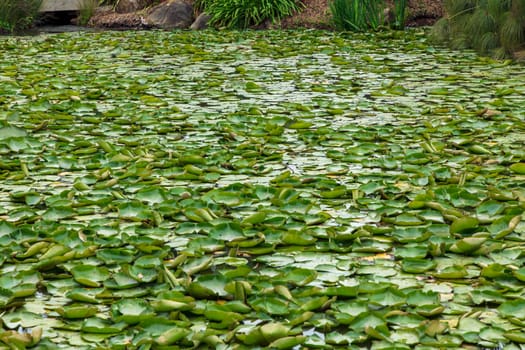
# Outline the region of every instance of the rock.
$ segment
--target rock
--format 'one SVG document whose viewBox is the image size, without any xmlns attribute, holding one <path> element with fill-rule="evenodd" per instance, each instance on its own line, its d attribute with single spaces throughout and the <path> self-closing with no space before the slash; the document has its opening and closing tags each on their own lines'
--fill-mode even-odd
<svg viewBox="0 0 525 350">
<path fill-rule="evenodd" d="M 189 28 L 193 21 L 193 6 L 181 0 L 170 0 L 154 7 L 146 18 L 146 22 L 151 26 L 164 29 L 184 29 Z"/>
<path fill-rule="evenodd" d="M 151 2 L 147 0 L 119 0 L 115 8 L 115 12 L 120 13 L 129 13 L 137 11 L 145 8 L 146 7 L 151 4 Z"/>
<path fill-rule="evenodd" d="M 439 18 L 443 16 L 443 0 L 408 0 L 408 12 L 410 18 Z"/>
<path fill-rule="evenodd" d="M 193 30 L 199 30 L 206 29 L 208 26 L 208 21 L 210 20 L 211 16 L 203 12 L 199 15 L 190 27 Z"/>
</svg>

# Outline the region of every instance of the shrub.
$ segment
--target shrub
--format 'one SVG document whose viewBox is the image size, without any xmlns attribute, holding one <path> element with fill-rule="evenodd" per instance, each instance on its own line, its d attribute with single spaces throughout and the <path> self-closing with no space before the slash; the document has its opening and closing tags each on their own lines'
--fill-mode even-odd
<svg viewBox="0 0 525 350">
<path fill-rule="evenodd" d="M 25 30 L 31 28 L 37 15 L 42 2 L 42 0 L 0 0 L 0 32 L 4 32 L 11 33 Z"/>
<path fill-rule="evenodd" d="M 444 4 L 446 16 L 438 21 L 432 29 L 430 37 L 436 43 L 446 43 L 453 48 L 459 49 L 466 48 L 472 48 L 483 54 L 502 58 L 511 56 L 516 51 L 525 48 L 525 0 L 446 0 Z"/>
<path fill-rule="evenodd" d="M 229 28 L 245 29 L 253 25 L 257 26 L 268 20 L 273 23 L 301 9 L 301 5 L 294 0 L 197 0 L 195 6 L 206 12 L 211 17 L 209 22 L 211 25 Z"/>
</svg>

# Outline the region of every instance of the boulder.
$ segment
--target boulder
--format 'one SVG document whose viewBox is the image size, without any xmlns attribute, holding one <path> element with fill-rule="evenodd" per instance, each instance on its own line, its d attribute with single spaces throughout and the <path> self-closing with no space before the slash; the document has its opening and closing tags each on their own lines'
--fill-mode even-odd
<svg viewBox="0 0 525 350">
<path fill-rule="evenodd" d="M 208 27 L 208 23 L 211 17 L 211 16 L 203 12 L 199 15 L 190 27 L 193 30 L 200 30 L 205 29 Z"/>
<path fill-rule="evenodd" d="M 154 7 L 146 18 L 146 22 L 151 26 L 164 29 L 184 29 L 189 28 L 193 21 L 193 7 L 188 3 L 181 0 L 169 0 Z"/>
<path fill-rule="evenodd" d="M 145 0 L 119 0 L 116 5 L 115 10 L 115 12 L 120 13 L 128 13 L 135 12 L 139 10 L 143 9 L 151 4 L 151 1 Z"/>
</svg>

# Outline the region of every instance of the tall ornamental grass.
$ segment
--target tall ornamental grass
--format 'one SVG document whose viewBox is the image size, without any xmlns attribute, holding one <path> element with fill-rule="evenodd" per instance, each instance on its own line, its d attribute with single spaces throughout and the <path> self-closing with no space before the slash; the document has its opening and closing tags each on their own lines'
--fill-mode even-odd
<svg viewBox="0 0 525 350">
<path fill-rule="evenodd" d="M 476 50 L 481 54 L 493 56 L 497 58 L 511 57 L 516 51 L 525 50 L 525 0 L 445 0 L 445 6 L 446 16 L 438 21 L 431 30 L 431 39 L 438 43 L 446 43 L 451 47 L 457 49 L 471 48 Z"/>
</svg>

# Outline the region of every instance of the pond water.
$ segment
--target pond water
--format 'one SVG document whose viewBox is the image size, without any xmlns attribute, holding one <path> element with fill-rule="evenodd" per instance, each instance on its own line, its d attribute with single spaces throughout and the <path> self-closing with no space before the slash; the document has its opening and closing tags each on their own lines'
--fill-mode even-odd
<svg viewBox="0 0 525 350">
<path fill-rule="evenodd" d="M 477 56 L 472 52 L 455 52 L 429 45 L 422 30 L 367 34 L 306 31 L 187 32 L 148 31 L 45 34 L 33 37 L 0 37 L 0 45 L 0 293 L 1 343 L 39 344 L 40 348 L 162 349 L 171 345 L 183 348 L 249 349 L 260 348 L 429 349 L 443 346 L 518 349 L 524 344 L 525 304 L 525 222 L 525 70 L 522 66 Z"/>
</svg>

